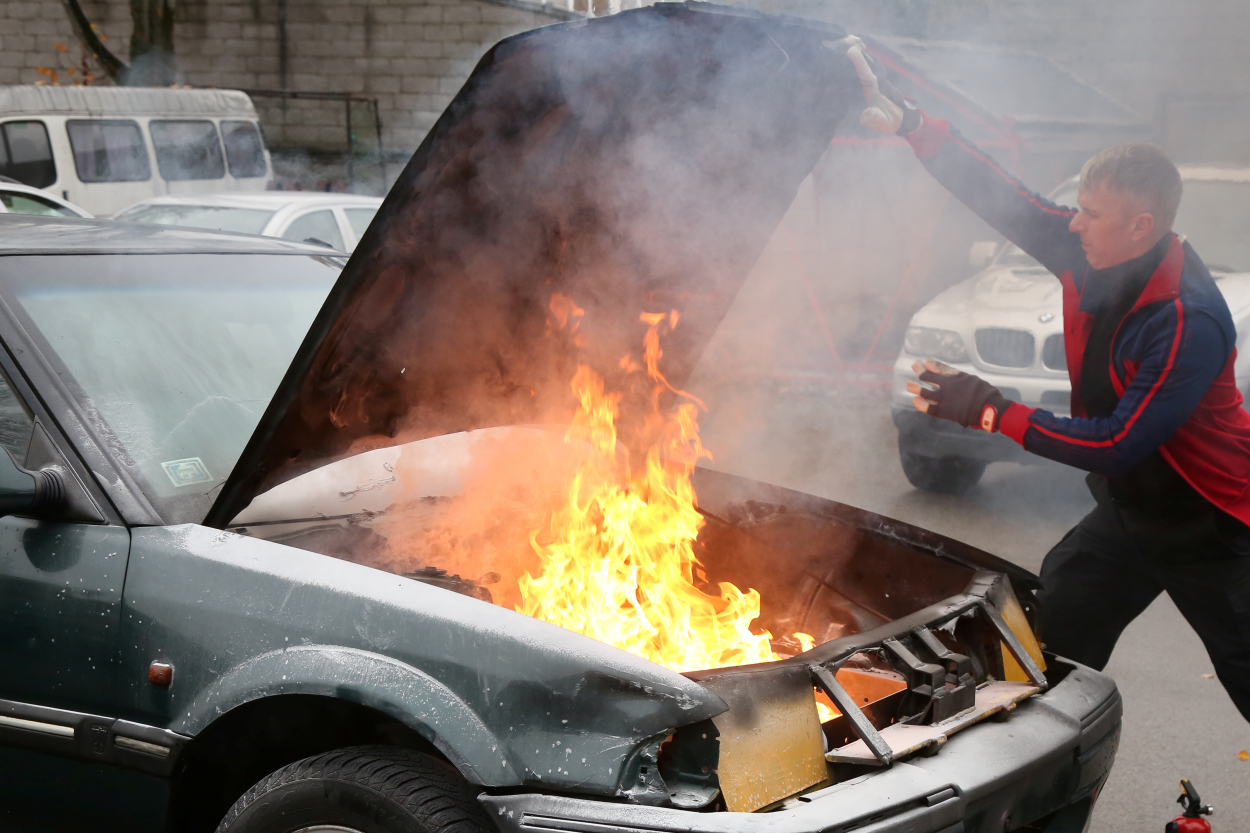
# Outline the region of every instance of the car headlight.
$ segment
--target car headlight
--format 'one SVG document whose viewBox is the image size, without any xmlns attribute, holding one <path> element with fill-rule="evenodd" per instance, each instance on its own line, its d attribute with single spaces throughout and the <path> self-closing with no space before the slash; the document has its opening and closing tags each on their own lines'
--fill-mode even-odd
<svg viewBox="0 0 1250 833">
<path fill-rule="evenodd" d="M 920 327 L 909 327 L 906 332 L 904 342 L 904 349 L 910 354 L 925 358 L 936 358 L 949 363 L 965 363 L 970 360 L 962 339 L 959 333 L 953 331 Z"/>
</svg>

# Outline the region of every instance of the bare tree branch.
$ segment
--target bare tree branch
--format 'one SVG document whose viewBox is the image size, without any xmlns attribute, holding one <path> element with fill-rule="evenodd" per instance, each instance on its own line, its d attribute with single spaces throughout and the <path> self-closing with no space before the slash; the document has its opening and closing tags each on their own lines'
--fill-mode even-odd
<svg viewBox="0 0 1250 833">
<path fill-rule="evenodd" d="M 87 50 L 111 79 L 120 83 L 127 66 L 109 50 L 86 16 L 78 0 L 61 0 L 77 36 Z"/>
</svg>

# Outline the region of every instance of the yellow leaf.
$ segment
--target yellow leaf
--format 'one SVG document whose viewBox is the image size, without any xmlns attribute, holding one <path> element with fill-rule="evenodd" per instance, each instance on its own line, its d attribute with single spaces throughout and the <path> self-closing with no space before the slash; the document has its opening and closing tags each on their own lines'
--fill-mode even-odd
<svg viewBox="0 0 1250 833">
<path fill-rule="evenodd" d="M 1246 750 L 1241 750 L 1237 755 L 1237 759 L 1244 761 L 1250 761 L 1250 751 Z"/>
<path fill-rule="evenodd" d="M 55 42 L 54 46 L 58 51 L 63 52 L 67 52 L 68 48 L 66 45 L 60 42 Z"/>
<path fill-rule="evenodd" d="M 1215 675 L 1209 673 L 1205 673 L 1201 675 L 1204 679 L 1214 679 Z"/>
</svg>

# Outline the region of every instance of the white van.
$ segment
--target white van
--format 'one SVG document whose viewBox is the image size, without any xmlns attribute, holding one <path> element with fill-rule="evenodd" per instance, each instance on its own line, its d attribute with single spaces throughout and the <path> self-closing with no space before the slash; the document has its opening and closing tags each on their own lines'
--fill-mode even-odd
<svg viewBox="0 0 1250 833">
<path fill-rule="evenodd" d="M 157 195 L 266 190 L 272 179 L 272 168 L 251 98 L 241 91 L 156 88 L 42 86 L 0 86 L 0 174 L 55 194 L 98 216 L 109 215 L 134 203 Z"/>
</svg>

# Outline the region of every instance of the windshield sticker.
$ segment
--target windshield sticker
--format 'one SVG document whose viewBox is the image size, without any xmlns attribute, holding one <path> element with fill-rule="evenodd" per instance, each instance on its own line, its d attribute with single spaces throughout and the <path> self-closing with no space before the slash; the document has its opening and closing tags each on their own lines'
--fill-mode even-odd
<svg viewBox="0 0 1250 833">
<path fill-rule="evenodd" d="M 210 482 L 213 478 L 200 458 L 195 457 L 165 462 L 160 464 L 176 488 L 201 483 Z"/>
</svg>

